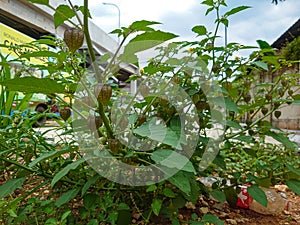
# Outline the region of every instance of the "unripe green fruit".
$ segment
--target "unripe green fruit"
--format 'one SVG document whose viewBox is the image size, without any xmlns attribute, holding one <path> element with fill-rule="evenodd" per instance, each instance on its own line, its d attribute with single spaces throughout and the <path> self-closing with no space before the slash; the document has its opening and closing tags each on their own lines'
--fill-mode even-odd
<svg viewBox="0 0 300 225">
<path fill-rule="evenodd" d="M 158 101 L 160 102 L 158 103 L 162 106 L 167 106 L 168 104 L 168 97 L 166 96 L 161 96 Z"/>
<path fill-rule="evenodd" d="M 146 97 L 149 95 L 150 91 L 149 87 L 145 85 L 142 85 L 139 87 L 141 95 L 145 98 Z"/>
<path fill-rule="evenodd" d="M 246 121 L 247 126 L 250 126 L 252 124 L 252 120 L 248 119 Z"/>
<path fill-rule="evenodd" d="M 123 131 L 128 127 L 129 121 L 127 117 L 126 116 L 122 116 L 118 122 L 118 124 L 117 124 L 121 130 L 122 131 Z"/>
<path fill-rule="evenodd" d="M 146 122 L 147 118 L 146 115 L 142 114 L 139 114 L 137 119 L 138 125 L 141 125 Z"/>
<path fill-rule="evenodd" d="M 193 95 L 192 98 L 193 103 L 196 104 L 199 102 L 201 97 L 199 96 L 201 95 L 197 93 Z"/>
<path fill-rule="evenodd" d="M 89 129 L 93 131 L 97 130 L 98 129 L 102 126 L 102 120 L 100 116 L 89 116 L 87 120 L 88 126 Z"/>
<path fill-rule="evenodd" d="M 281 103 L 279 102 L 275 102 L 274 105 L 275 110 L 276 109 L 280 107 Z"/>
<path fill-rule="evenodd" d="M 96 85 L 94 89 L 95 95 L 96 96 L 99 103 L 103 105 L 106 105 L 109 101 L 112 95 L 112 89 L 110 85 L 108 84 L 103 84 L 105 85 L 99 84 L 97 85 Z"/>
<path fill-rule="evenodd" d="M 286 87 L 288 84 L 287 80 L 282 80 L 281 83 L 283 87 Z"/>
<path fill-rule="evenodd" d="M 268 109 L 264 107 L 261 109 L 262 114 L 265 115 L 268 113 Z"/>
<path fill-rule="evenodd" d="M 118 153 L 120 146 L 120 142 L 116 139 L 109 139 L 108 144 L 108 145 L 110 149 L 113 153 Z"/>
<path fill-rule="evenodd" d="M 219 63 L 215 63 L 212 68 L 212 71 L 216 74 L 220 72 L 221 67 Z"/>
<path fill-rule="evenodd" d="M 250 129 L 251 130 L 248 130 L 249 135 L 252 136 L 256 133 L 254 131 Z"/>
<path fill-rule="evenodd" d="M 281 116 L 281 111 L 275 111 L 274 114 L 277 119 Z"/>
<path fill-rule="evenodd" d="M 65 29 L 64 36 L 64 40 L 66 44 L 71 52 L 74 52 L 82 46 L 84 39 L 84 32 L 82 30 L 75 28 L 70 28 L 66 30 Z"/>
<path fill-rule="evenodd" d="M 171 78 L 171 82 L 175 84 L 180 84 L 180 78 L 178 76 L 174 76 Z"/>
<path fill-rule="evenodd" d="M 67 121 L 67 120 L 71 115 L 71 109 L 70 108 L 65 106 L 65 108 L 64 106 L 61 110 L 60 108 L 60 114 L 61 118 L 65 121 Z"/>
<path fill-rule="evenodd" d="M 272 99 L 272 94 L 266 94 L 265 96 L 266 100 L 271 101 Z"/>
<path fill-rule="evenodd" d="M 206 102 L 202 101 L 201 101 L 196 104 L 196 108 L 198 111 L 202 111 L 207 108 L 208 104 Z"/>
<path fill-rule="evenodd" d="M 283 89 L 281 87 L 278 91 L 279 96 L 282 97 L 284 94 L 285 93 Z"/>
<path fill-rule="evenodd" d="M 247 104 L 251 99 L 251 95 L 250 94 L 246 94 L 245 96 L 244 94 L 244 99 Z"/>
</svg>

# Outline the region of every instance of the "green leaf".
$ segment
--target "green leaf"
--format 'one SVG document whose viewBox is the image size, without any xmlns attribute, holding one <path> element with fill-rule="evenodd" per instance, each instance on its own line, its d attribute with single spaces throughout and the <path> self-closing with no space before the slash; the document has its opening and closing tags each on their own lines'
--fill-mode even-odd
<svg viewBox="0 0 300 225">
<path fill-rule="evenodd" d="M 78 187 L 77 189 L 73 189 L 68 191 L 58 198 L 55 203 L 55 206 L 59 207 L 64 204 L 68 202 L 72 199 L 75 198 L 79 191 Z"/>
<path fill-rule="evenodd" d="M 267 207 L 268 202 L 267 197 L 264 191 L 256 185 L 253 185 L 249 187 L 248 186 L 247 191 L 252 198 L 262 205 L 262 206 Z"/>
<path fill-rule="evenodd" d="M 54 14 L 54 22 L 55 28 L 56 28 L 61 25 L 67 20 L 75 16 L 76 14 L 72 9 L 70 6 L 66 5 L 59 5 L 56 9 L 55 13 Z"/>
<path fill-rule="evenodd" d="M 165 196 L 171 198 L 175 198 L 175 194 L 171 188 L 167 187 L 166 186 L 163 190 L 164 197 Z"/>
<path fill-rule="evenodd" d="M 197 25 L 199 26 L 194 26 L 192 29 L 192 31 L 198 34 L 198 36 L 205 35 L 207 34 L 207 30 L 205 26 L 201 25 Z"/>
<path fill-rule="evenodd" d="M 251 136 L 238 136 L 234 138 L 234 139 L 244 142 L 249 143 L 253 143 L 253 137 Z"/>
<path fill-rule="evenodd" d="M 223 18 L 219 21 L 226 26 L 227 28 L 229 24 L 229 20 L 224 18 Z"/>
<path fill-rule="evenodd" d="M 142 45 L 139 51 L 145 50 L 150 48 L 154 47 L 159 44 L 177 37 L 179 36 L 172 33 L 166 32 L 165 32 L 158 30 L 156 31 L 143 33 L 143 34 L 138 35 L 132 39 L 131 39 L 129 43 L 139 42 L 139 44 L 143 44 Z M 149 44 L 148 44 L 144 42 L 150 41 Z M 153 41 L 155 42 L 152 42 Z M 143 42 L 145 43 L 142 43 Z"/>
<path fill-rule="evenodd" d="M 261 61 L 256 61 L 254 62 L 253 63 L 253 64 L 265 70 L 266 72 L 268 69 L 268 65 L 265 63 Z"/>
<path fill-rule="evenodd" d="M 300 94 L 296 94 L 292 96 L 293 100 L 299 101 L 300 99 Z"/>
<path fill-rule="evenodd" d="M 51 187 L 52 187 L 64 176 L 71 170 L 73 170 L 77 168 L 81 163 L 85 162 L 85 158 L 82 158 L 78 160 L 70 164 L 69 164 L 55 175 L 51 182 Z"/>
<path fill-rule="evenodd" d="M 167 180 L 178 188 L 184 193 L 187 195 L 190 195 L 191 191 L 191 187 L 189 179 L 183 171 L 180 171 L 173 176 L 168 178 Z"/>
<path fill-rule="evenodd" d="M 45 78 L 27 77 L 23 77 L 19 78 L 16 78 L 0 82 L 3 86 L 6 86 L 9 90 L 13 91 L 17 91 L 27 93 L 41 93 L 45 94 L 62 93 L 66 93 L 65 86 L 58 82 L 49 78 Z"/>
<path fill-rule="evenodd" d="M 206 16 L 207 15 L 214 10 L 214 7 L 211 7 L 207 9 L 205 15 Z"/>
<path fill-rule="evenodd" d="M 300 176 L 300 170 L 296 168 L 289 164 L 286 165 L 289 170 L 299 176 Z"/>
<path fill-rule="evenodd" d="M 214 189 L 214 191 L 213 189 L 211 193 L 210 193 L 213 198 L 222 203 L 224 203 L 226 201 L 226 197 L 225 193 L 220 190 Z"/>
<path fill-rule="evenodd" d="M 35 4 L 49 5 L 49 0 L 26 0 Z"/>
<path fill-rule="evenodd" d="M 26 110 L 30 101 L 31 97 L 32 99 L 33 93 L 28 94 L 24 95 L 24 96 L 21 101 L 16 107 L 17 110 L 22 111 Z"/>
<path fill-rule="evenodd" d="M 276 140 L 281 143 L 288 148 L 293 149 L 296 151 L 298 151 L 298 147 L 297 144 L 291 141 L 290 140 L 285 134 L 272 132 L 273 131 L 270 131 L 266 133 L 266 135 L 271 137 L 275 139 Z"/>
<path fill-rule="evenodd" d="M 242 127 L 239 123 L 232 121 L 227 120 L 226 123 L 226 125 L 237 129 L 242 129 Z"/>
<path fill-rule="evenodd" d="M 126 203 L 120 203 L 117 210 L 120 210 L 118 211 L 123 210 L 130 210 L 129 204 L 128 206 Z"/>
<path fill-rule="evenodd" d="M 257 154 L 256 150 L 251 148 L 246 148 L 246 146 L 243 150 L 249 155 L 255 157 L 257 156 Z"/>
<path fill-rule="evenodd" d="M 93 219 L 89 220 L 90 221 L 86 224 L 89 225 L 99 225 L 99 221 L 96 219 Z"/>
<path fill-rule="evenodd" d="M 180 143 L 180 137 L 174 131 L 167 127 L 161 124 L 157 124 L 152 121 L 150 121 L 145 123 L 139 127 L 133 130 L 133 134 L 134 133 L 140 136 L 151 139 L 170 146 L 180 150 L 182 149 Z"/>
<path fill-rule="evenodd" d="M 298 195 L 300 195 L 300 181 L 295 179 L 289 179 L 291 180 L 287 180 L 286 183 L 289 188 L 295 193 Z"/>
<path fill-rule="evenodd" d="M 47 219 L 47 221 L 45 223 L 45 225 L 57 225 L 58 224 L 58 220 L 55 218 L 51 218 Z"/>
<path fill-rule="evenodd" d="M 81 196 L 83 196 L 92 184 L 94 184 L 100 177 L 100 175 L 99 174 L 95 174 L 94 176 L 85 183 L 82 189 Z"/>
<path fill-rule="evenodd" d="M 257 40 L 257 44 L 258 43 L 260 48 L 263 49 L 271 49 L 272 47 L 265 41 L 261 40 Z"/>
<path fill-rule="evenodd" d="M 44 154 L 43 154 L 39 157 L 37 158 L 29 164 L 29 167 L 33 167 L 34 166 L 38 163 L 45 160 L 50 158 L 54 158 L 66 153 L 73 151 L 75 150 L 73 148 L 69 148 L 67 149 L 57 150 Z"/>
<path fill-rule="evenodd" d="M 299 106 L 300 104 L 300 100 L 296 100 L 292 102 L 292 105 Z"/>
<path fill-rule="evenodd" d="M 212 0 L 206 0 L 204 1 L 200 4 L 204 4 L 209 6 L 213 6 L 214 5 L 214 1 Z"/>
<path fill-rule="evenodd" d="M 56 58 L 58 57 L 58 53 L 50 51 L 35 51 L 31 52 L 25 53 L 19 56 L 22 58 L 30 59 L 32 57 L 44 57 L 48 58 L 49 57 Z"/>
<path fill-rule="evenodd" d="M 125 46 L 124 51 L 119 57 L 119 60 L 129 63 L 137 63 L 135 53 L 150 49 L 154 47 L 163 43 L 164 42 L 174 38 L 178 36 L 177 35 L 170 33 L 161 31 L 157 30 L 159 31 L 154 31 L 142 33 L 143 34 L 138 35 L 129 41 L 129 43 Z"/>
<path fill-rule="evenodd" d="M 129 29 L 136 31 L 150 31 L 152 30 L 153 32 L 153 29 L 148 27 L 150 25 L 162 24 L 160 22 L 150 21 L 144 20 L 140 20 L 142 21 L 136 21 L 132 23 L 129 27 Z"/>
<path fill-rule="evenodd" d="M 241 11 L 245 10 L 252 7 L 248 6 L 239 6 L 237 7 L 232 9 L 224 14 L 224 17 L 228 17 L 229 16 L 237 13 Z"/>
<path fill-rule="evenodd" d="M 172 221 L 172 225 L 180 225 L 180 223 L 178 219 L 176 218 L 175 217 Z M 193 223 L 192 221 L 191 224 Z M 203 225 L 202 223 L 201 225 Z"/>
<path fill-rule="evenodd" d="M 118 210 L 117 214 L 118 212 L 117 223 L 115 224 L 120 225 L 128 225 L 132 224 L 131 221 L 132 217 L 131 216 L 131 210 L 129 209 L 125 210 Z M 114 224 L 113 222 L 112 224 Z"/>
<path fill-rule="evenodd" d="M 161 149 L 154 151 L 151 156 L 151 159 L 157 163 L 155 164 L 160 164 L 169 168 L 174 168 L 185 171 L 189 172 L 196 173 L 196 172 L 193 165 L 189 160 L 188 158 L 183 155 L 176 152 L 172 150 L 164 149 Z"/>
<path fill-rule="evenodd" d="M 89 194 L 88 194 L 84 196 L 83 201 L 84 207 L 89 210 L 94 210 L 98 205 L 98 198 L 97 194 L 91 194 L 93 193 Z"/>
<path fill-rule="evenodd" d="M 272 184 L 272 178 L 270 177 L 264 177 L 266 178 L 261 178 L 257 180 L 257 185 L 260 185 L 258 186 L 269 188 Z"/>
<path fill-rule="evenodd" d="M 0 186 L 0 198 L 3 198 L 15 191 L 18 188 L 22 187 L 23 184 L 26 179 L 27 178 L 23 177 L 21 178 L 16 178 L 9 180 L 5 183 Z"/>
<path fill-rule="evenodd" d="M 210 214 L 206 214 L 202 217 L 202 221 L 205 223 L 210 223 L 216 225 L 224 225 L 224 222 L 219 219 L 216 215 Z"/>
<path fill-rule="evenodd" d="M 67 217 L 72 213 L 71 210 L 69 210 L 65 212 L 61 217 L 61 221 L 67 222 L 66 221 Z"/>
<path fill-rule="evenodd" d="M 224 189 L 224 192 L 226 196 L 226 199 L 228 203 L 231 207 L 235 207 L 238 200 L 238 195 L 237 197 L 236 189 L 233 187 L 228 187 Z"/>
<path fill-rule="evenodd" d="M 162 200 L 160 199 L 154 199 L 151 205 L 151 207 L 153 211 L 153 213 L 157 216 L 159 215 L 162 205 Z"/>
<path fill-rule="evenodd" d="M 156 190 L 157 190 L 157 186 L 154 184 L 150 185 L 146 190 L 146 192 L 152 192 Z"/>
<path fill-rule="evenodd" d="M 239 111 L 237 106 L 235 102 L 233 102 L 230 98 L 226 97 L 225 99 L 224 97 L 225 105 L 227 110 L 232 111 L 238 113 Z"/>
</svg>

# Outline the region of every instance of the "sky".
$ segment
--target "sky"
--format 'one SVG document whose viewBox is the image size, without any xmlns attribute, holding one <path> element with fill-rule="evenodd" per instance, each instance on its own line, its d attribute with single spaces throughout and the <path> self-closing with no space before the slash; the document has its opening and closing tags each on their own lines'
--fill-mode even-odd
<svg viewBox="0 0 300 225">
<path fill-rule="evenodd" d="M 108 33 L 118 27 L 118 9 L 114 6 L 101 4 L 104 2 L 116 4 L 120 10 L 120 20 L 121 26 L 128 26 L 133 22 L 137 20 L 147 20 L 161 22 L 162 24 L 156 27 L 161 30 L 174 33 L 180 36 L 177 40 L 195 40 L 196 36 L 190 29 L 196 25 L 205 25 L 208 29 L 212 31 L 214 27 L 215 14 L 211 14 L 205 17 L 206 6 L 201 4 L 202 0 L 153 0 L 149 1 L 143 0 L 89 0 L 89 5 L 93 19 L 93 22 L 106 32 Z M 251 8 L 229 17 L 229 25 L 227 35 L 228 42 L 237 42 L 246 45 L 257 45 L 256 40 L 264 40 L 271 44 L 300 18 L 300 0 L 287 0 L 276 5 L 271 3 L 272 0 L 226 0 L 228 7 L 221 8 L 223 13 L 235 7 L 243 5 L 251 6 Z M 74 4 L 82 5 L 83 0 L 73 0 Z M 224 37 L 224 27 L 221 27 L 219 35 Z M 117 40 L 116 35 L 110 35 Z M 224 41 L 224 39 L 220 39 L 220 43 Z"/>
</svg>

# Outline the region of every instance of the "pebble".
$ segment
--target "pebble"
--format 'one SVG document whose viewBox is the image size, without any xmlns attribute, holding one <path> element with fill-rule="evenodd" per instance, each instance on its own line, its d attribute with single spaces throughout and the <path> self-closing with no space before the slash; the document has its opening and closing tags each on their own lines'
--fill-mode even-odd
<svg viewBox="0 0 300 225">
<path fill-rule="evenodd" d="M 207 207 L 202 207 L 201 206 L 200 211 L 202 214 L 207 214 L 209 212 L 209 208 Z"/>
<path fill-rule="evenodd" d="M 226 222 L 229 224 L 233 225 L 237 225 L 238 224 L 236 220 L 232 219 L 226 219 Z"/>
</svg>

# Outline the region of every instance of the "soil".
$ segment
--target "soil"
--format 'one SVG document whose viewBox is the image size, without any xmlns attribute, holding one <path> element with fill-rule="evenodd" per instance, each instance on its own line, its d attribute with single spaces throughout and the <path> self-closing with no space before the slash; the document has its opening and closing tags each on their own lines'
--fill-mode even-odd
<svg viewBox="0 0 300 225">
<path fill-rule="evenodd" d="M 187 205 L 181 210 L 178 216 L 182 222 L 181 224 L 189 224 L 187 223 L 191 218 L 190 214 L 194 213 L 199 214 L 199 210 L 202 215 L 203 212 L 213 214 L 215 215 L 224 222 L 224 225 L 300 225 L 300 196 L 288 190 L 284 193 L 286 193 L 288 202 L 291 203 L 289 210 L 283 210 L 275 215 L 266 215 L 258 213 L 249 209 L 239 208 L 231 208 L 226 204 L 222 204 L 218 203 L 213 200 L 206 200 L 201 197 L 196 205 L 195 204 L 196 208 L 192 209 L 188 209 Z M 186 223 L 183 222 L 186 221 Z"/>
<path fill-rule="evenodd" d="M 225 203 L 222 204 L 212 199 L 208 199 L 201 195 L 195 205 L 191 203 L 187 202 L 185 206 L 179 210 L 177 217 L 180 221 L 180 225 L 186 225 L 191 224 L 190 222 L 196 220 L 192 220 L 192 214 L 197 215 L 199 219 L 197 221 L 201 221 L 202 216 L 206 214 L 215 214 L 218 218 L 224 222 L 224 225 L 300 225 L 300 196 L 288 190 L 286 185 L 278 185 L 281 187 L 277 188 L 272 187 L 277 191 L 280 191 L 286 194 L 287 200 L 291 206 L 288 210 L 284 210 L 284 205 L 282 211 L 275 215 L 267 215 L 261 214 L 251 210 L 237 207 L 233 208 Z M 171 225 L 172 223 L 168 218 L 161 216 L 157 217 L 152 217 L 148 225 Z M 21 192 L 26 192 L 26 190 L 32 190 L 32 183 L 29 185 L 25 185 L 23 190 L 17 189 L 13 194 L 14 197 L 20 196 Z M 37 195 L 41 194 L 47 196 L 49 193 L 48 186 L 43 187 L 45 188 L 39 189 L 38 193 L 33 193 Z M 132 225 L 136 224 L 143 225 L 146 223 L 138 219 L 133 219 L 131 223 Z M 6 181 L 0 178 L 0 185 Z M 37 178 L 36 182 L 40 182 Z M 0 220 L 0 224 L 2 224 L 1 218 Z M 212 224 L 204 224 L 207 225 L 214 225 Z M 282 187 L 284 191 L 280 190 Z"/>
</svg>

